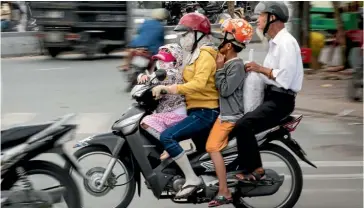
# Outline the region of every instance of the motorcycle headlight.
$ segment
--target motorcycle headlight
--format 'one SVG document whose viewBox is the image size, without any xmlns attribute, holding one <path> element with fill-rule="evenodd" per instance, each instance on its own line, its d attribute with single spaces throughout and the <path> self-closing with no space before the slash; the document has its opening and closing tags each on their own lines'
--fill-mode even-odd
<svg viewBox="0 0 364 208">
<path fill-rule="evenodd" d="M 131 93 L 130 93 L 132 97 L 139 97 L 143 94 L 141 93 L 144 93 L 146 89 L 149 89 L 144 85 L 136 85 L 131 91 Z"/>
</svg>

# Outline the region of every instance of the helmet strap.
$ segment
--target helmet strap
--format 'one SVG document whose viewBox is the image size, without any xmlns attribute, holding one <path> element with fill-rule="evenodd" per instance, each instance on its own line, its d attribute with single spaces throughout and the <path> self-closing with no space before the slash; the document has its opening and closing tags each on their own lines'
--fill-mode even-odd
<svg viewBox="0 0 364 208">
<path fill-rule="evenodd" d="M 219 51 L 223 46 L 224 48 L 224 45 L 228 42 L 229 42 L 227 39 L 227 37 L 228 33 L 226 32 L 224 36 L 224 38 L 222 42 L 218 47 Z"/>
<path fill-rule="evenodd" d="M 271 24 L 279 20 L 277 19 L 270 21 L 270 19 L 272 15 L 271 13 L 268 13 L 267 19 L 267 23 L 263 31 L 263 35 L 265 36 L 268 31 Z"/>
<path fill-rule="evenodd" d="M 194 52 L 197 47 L 198 43 L 205 35 L 203 32 L 200 38 L 197 37 L 198 33 L 197 31 L 194 31 L 195 39 L 195 41 L 192 48 L 191 54 Z"/>
</svg>

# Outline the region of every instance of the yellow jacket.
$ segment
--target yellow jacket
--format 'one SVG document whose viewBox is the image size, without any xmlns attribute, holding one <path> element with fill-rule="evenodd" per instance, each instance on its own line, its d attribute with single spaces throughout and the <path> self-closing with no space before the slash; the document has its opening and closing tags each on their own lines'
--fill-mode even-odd
<svg viewBox="0 0 364 208">
<path fill-rule="evenodd" d="M 218 92 L 215 85 L 216 61 L 217 51 L 213 48 L 209 46 L 204 46 L 200 48 L 200 54 L 196 61 L 192 64 L 185 67 L 183 71 L 183 78 L 185 83 L 177 85 L 177 90 L 179 94 L 185 95 L 187 107 L 187 109 L 196 108 L 210 108 L 208 109 L 218 108 L 219 104 L 218 101 L 219 97 Z"/>
</svg>

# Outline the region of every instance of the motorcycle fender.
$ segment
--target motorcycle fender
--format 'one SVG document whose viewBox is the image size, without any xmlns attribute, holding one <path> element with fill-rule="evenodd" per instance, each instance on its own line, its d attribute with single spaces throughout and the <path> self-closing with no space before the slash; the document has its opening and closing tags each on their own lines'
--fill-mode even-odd
<svg viewBox="0 0 364 208">
<path fill-rule="evenodd" d="M 73 147 L 74 148 L 81 148 L 89 146 L 102 146 L 107 147 L 111 154 L 114 150 L 117 145 L 118 142 L 122 142 L 123 144 L 121 145 L 122 147 L 125 142 L 125 139 L 112 133 L 113 132 L 109 132 L 109 133 L 100 134 L 91 136 L 77 142 Z"/>
<path fill-rule="evenodd" d="M 301 147 L 294 139 L 289 136 L 284 137 L 286 138 L 274 139 L 281 142 L 285 145 L 293 152 L 303 161 L 310 165 L 311 166 L 315 168 L 317 168 L 317 166 L 315 165 L 310 161 L 306 158 L 306 154 L 304 150 Z"/>
</svg>

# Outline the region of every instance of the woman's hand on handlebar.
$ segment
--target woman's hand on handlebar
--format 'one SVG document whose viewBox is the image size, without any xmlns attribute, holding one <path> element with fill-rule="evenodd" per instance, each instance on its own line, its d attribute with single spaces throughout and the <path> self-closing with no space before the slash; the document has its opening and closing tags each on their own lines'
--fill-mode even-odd
<svg viewBox="0 0 364 208">
<path fill-rule="evenodd" d="M 169 88 L 168 93 L 173 94 L 178 94 L 177 88 L 177 84 L 172 84 L 174 85 L 170 85 L 168 88 L 168 90 Z"/>
<path fill-rule="evenodd" d="M 168 94 L 169 91 L 167 86 L 161 85 L 159 85 L 157 86 L 152 89 L 152 93 L 155 98 L 156 99 L 160 99 L 161 97 L 161 95 L 166 94 Z"/>
</svg>

